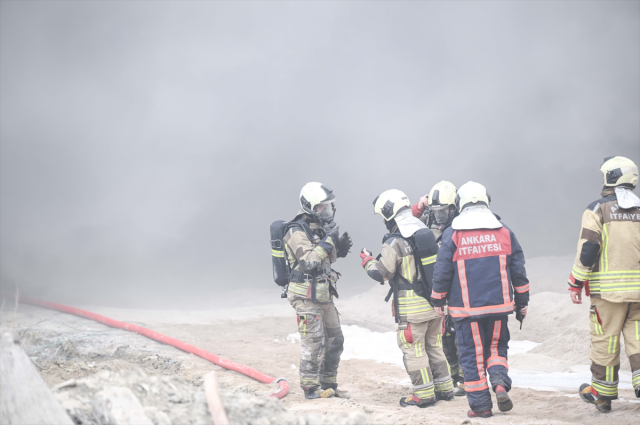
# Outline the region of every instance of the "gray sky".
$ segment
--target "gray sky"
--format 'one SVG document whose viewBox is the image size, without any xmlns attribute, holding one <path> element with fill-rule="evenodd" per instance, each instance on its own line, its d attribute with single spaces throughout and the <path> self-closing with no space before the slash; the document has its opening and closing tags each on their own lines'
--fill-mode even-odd
<svg viewBox="0 0 640 425">
<path fill-rule="evenodd" d="M 575 248 L 583 207 L 599 197 L 602 177 L 598 170 L 604 156 L 625 155 L 640 164 L 640 1 L 542 2 L 126 2 L 1 1 L 0 6 L 0 225 L 1 283 L 4 290 L 17 283 L 26 292 L 50 299 L 128 305 L 143 294 L 153 294 L 159 307 L 196 299 L 203 303 L 230 289 L 273 289 L 275 302 L 279 292 L 271 276 L 268 226 L 273 220 L 293 218 L 301 185 L 318 180 L 333 188 L 338 198 L 337 222 L 354 236 L 353 254 L 336 264 L 343 275 L 340 288 L 347 294 L 369 285 L 356 253 L 365 245 L 377 254 L 385 227 L 372 212 L 372 199 L 385 189 L 399 188 L 415 201 L 443 178 L 459 186 L 470 179 L 484 184 L 494 199 L 492 208 L 515 231 L 528 257 L 571 254 Z"/>
</svg>

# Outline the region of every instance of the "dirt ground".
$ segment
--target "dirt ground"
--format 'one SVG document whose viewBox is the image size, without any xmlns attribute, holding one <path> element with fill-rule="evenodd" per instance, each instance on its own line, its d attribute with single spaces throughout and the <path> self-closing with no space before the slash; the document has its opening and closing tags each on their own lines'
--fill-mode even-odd
<svg viewBox="0 0 640 425">
<path fill-rule="evenodd" d="M 494 418 L 470 420 L 465 416 L 468 406 L 465 398 L 457 398 L 451 402 L 439 401 L 436 406 L 427 409 L 401 408 L 398 404 L 399 398 L 410 393 L 405 371 L 396 366 L 367 360 L 343 360 L 338 374 L 341 388 L 351 391 L 351 401 L 334 398 L 306 401 L 297 385 L 300 343 L 287 340 L 288 335 L 296 332 L 296 323 L 288 305 L 205 312 L 187 312 L 114 309 L 93 307 L 86 308 L 112 318 L 142 325 L 276 377 L 284 377 L 289 381 L 291 390 L 281 403 L 291 412 L 316 414 L 364 412 L 370 423 L 389 424 L 476 423 L 495 424 L 597 424 L 604 420 L 619 424 L 639 423 L 640 406 L 631 390 L 621 390 L 620 395 L 623 400 L 614 402 L 614 411 L 605 417 L 580 400 L 576 393 L 547 392 L 516 388 L 510 392 L 515 408 L 510 412 L 502 413 L 494 409 Z M 202 384 L 202 376 L 213 369 L 219 373 L 222 391 L 240 392 L 263 397 L 274 391 L 277 385 L 265 385 L 237 373 L 228 371 L 199 358 L 133 333 L 113 329 L 89 320 L 32 306 L 20 304 L 16 314 L 6 308 L 1 318 L 2 326 L 13 328 L 20 338 L 20 343 L 33 360 L 48 385 L 53 386 L 70 379 L 91 376 L 103 370 L 116 371 L 138 368 L 149 376 L 178 376 L 191 385 L 198 387 Z"/>
</svg>

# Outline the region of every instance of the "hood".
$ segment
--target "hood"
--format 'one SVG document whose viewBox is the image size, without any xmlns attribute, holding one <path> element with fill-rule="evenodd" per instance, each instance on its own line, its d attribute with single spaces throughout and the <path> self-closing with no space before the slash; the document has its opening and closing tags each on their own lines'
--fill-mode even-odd
<svg viewBox="0 0 640 425">
<path fill-rule="evenodd" d="M 503 226 L 489 208 L 483 205 L 466 207 L 452 222 L 451 227 L 455 230 L 491 229 L 495 229 L 503 227 Z"/>
<path fill-rule="evenodd" d="M 623 209 L 628 209 L 636 207 L 640 207 L 640 199 L 631 189 L 624 187 L 617 186 L 619 187 L 615 187 L 615 192 L 617 200 L 618 206 Z"/>
<path fill-rule="evenodd" d="M 413 216 L 412 211 L 409 207 L 407 209 L 400 211 L 394 218 L 400 232 L 403 237 L 410 237 L 418 230 L 426 228 L 425 224 L 417 218 Z"/>
</svg>

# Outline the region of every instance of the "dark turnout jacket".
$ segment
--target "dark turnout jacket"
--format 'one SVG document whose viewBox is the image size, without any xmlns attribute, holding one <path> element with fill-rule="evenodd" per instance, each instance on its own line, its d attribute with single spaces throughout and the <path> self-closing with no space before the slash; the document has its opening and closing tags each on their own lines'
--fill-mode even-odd
<svg viewBox="0 0 640 425">
<path fill-rule="evenodd" d="M 432 301 L 434 306 L 443 306 L 448 301 L 450 315 L 457 321 L 468 318 L 510 314 L 514 311 L 515 305 L 523 307 L 529 304 L 529 282 L 526 276 L 524 255 L 521 247 L 512 231 L 503 225 L 500 229 L 456 230 L 449 226 L 442 235 L 442 244 L 438 252 L 433 279 Z"/>
</svg>

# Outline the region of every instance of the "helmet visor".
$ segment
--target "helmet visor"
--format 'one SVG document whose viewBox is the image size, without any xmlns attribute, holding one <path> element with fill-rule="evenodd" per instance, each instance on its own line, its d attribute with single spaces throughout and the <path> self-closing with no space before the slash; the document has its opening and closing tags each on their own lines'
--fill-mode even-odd
<svg viewBox="0 0 640 425">
<path fill-rule="evenodd" d="M 444 224 L 448 221 L 450 212 L 449 205 L 440 205 L 438 206 L 432 206 L 431 209 L 433 211 L 434 217 L 437 223 L 440 224 Z"/>
<path fill-rule="evenodd" d="M 329 223 L 334 220 L 335 212 L 335 206 L 333 202 L 326 204 L 320 204 L 316 206 L 316 210 L 321 210 L 318 212 L 318 216 L 322 222 Z"/>
</svg>

